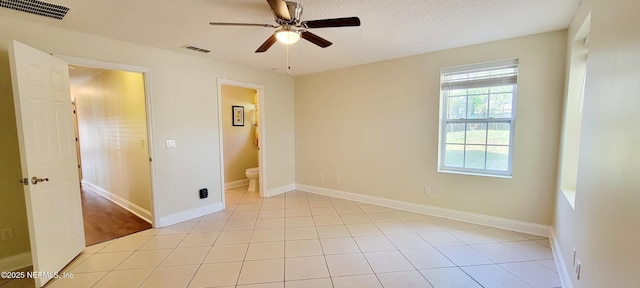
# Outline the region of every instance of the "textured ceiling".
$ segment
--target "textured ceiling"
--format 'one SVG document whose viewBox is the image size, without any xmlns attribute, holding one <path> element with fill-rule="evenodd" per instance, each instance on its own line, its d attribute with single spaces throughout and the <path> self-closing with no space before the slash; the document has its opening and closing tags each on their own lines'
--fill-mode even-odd
<svg viewBox="0 0 640 288">
<path fill-rule="evenodd" d="M 301 75 L 457 47 L 563 29 L 568 26 L 580 0 L 355 0 L 349 1 L 331 0 L 297 0 L 304 8 L 302 20 L 359 16 L 363 25 L 355 27 L 311 29 L 310 31 L 334 43 L 331 47 L 322 49 L 304 40 L 290 46 L 288 52 L 292 75 Z M 0 8 L 0 16 L 24 19 L 49 25 L 98 35 L 253 67 L 269 71 L 286 71 L 287 47 L 277 42 L 268 52 L 257 54 L 253 52 L 274 32 L 274 28 L 254 27 L 224 27 L 207 25 L 212 21 L 220 22 L 275 23 L 266 0 L 46 0 L 70 8 L 66 17 L 61 21 Z M 211 50 L 207 55 L 184 49 L 185 44 Z"/>
</svg>

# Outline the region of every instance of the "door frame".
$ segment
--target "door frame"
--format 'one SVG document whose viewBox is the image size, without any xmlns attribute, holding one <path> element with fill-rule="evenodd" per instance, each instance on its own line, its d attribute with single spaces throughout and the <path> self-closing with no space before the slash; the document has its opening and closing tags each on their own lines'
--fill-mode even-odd
<svg viewBox="0 0 640 288">
<path fill-rule="evenodd" d="M 265 111 L 266 111 L 264 103 L 264 86 L 259 84 L 250 83 L 218 78 L 217 85 L 218 127 L 219 144 L 220 169 L 220 176 L 222 201 L 223 207 L 226 207 L 226 199 L 224 171 L 224 157 L 222 115 L 222 85 L 253 89 L 255 89 L 258 94 L 258 106 L 260 110 L 258 124 L 258 141 L 260 149 L 258 151 L 259 175 L 259 195 L 264 198 L 265 196 L 265 188 L 264 183 L 266 182 L 267 172 L 265 152 L 266 151 L 265 138 Z"/>
<path fill-rule="evenodd" d="M 77 108 L 76 97 L 73 97 L 71 103 L 72 101 L 73 112 L 75 139 L 76 137 L 75 142 L 78 166 L 78 170 L 79 180 L 81 181 L 83 177 L 82 170 L 82 163 L 80 149 L 79 134 L 79 130 L 77 112 Z"/>
<path fill-rule="evenodd" d="M 125 71 L 131 72 L 142 73 L 143 75 L 145 98 L 145 106 L 146 112 L 148 147 L 150 160 L 149 165 L 150 168 L 151 200 L 152 227 L 157 228 L 159 221 L 159 216 L 157 212 L 157 192 L 155 187 L 157 187 L 155 177 L 156 173 L 154 157 L 154 147 L 151 143 L 155 143 L 153 136 L 153 118 L 151 82 L 151 73 L 150 68 L 110 62 L 101 61 L 92 59 L 82 58 L 64 55 L 59 55 L 53 54 L 53 56 L 57 57 L 67 62 L 68 64 L 96 68 L 101 69 Z"/>
</svg>

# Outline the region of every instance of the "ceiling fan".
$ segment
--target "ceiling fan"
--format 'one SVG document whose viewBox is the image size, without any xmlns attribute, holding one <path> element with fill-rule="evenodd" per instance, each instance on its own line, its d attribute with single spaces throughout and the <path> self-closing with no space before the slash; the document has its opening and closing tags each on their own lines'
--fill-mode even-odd
<svg viewBox="0 0 640 288">
<path fill-rule="evenodd" d="M 267 51 L 277 40 L 285 44 L 292 44 L 296 42 L 301 38 L 311 42 L 320 47 L 325 48 L 333 44 L 329 41 L 306 30 L 308 29 L 317 28 L 344 27 L 351 26 L 360 26 L 360 21 L 358 17 L 336 18 L 305 21 L 301 21 L 300 17 L 302 14 L 303 9 L 301 5 L 293 1 L 275 0 L 267 0 L 270 7 L 273 12 L 276 24 L 233 23 L 215 22 L 210 22 L 210 25 L 231 26 L 257 26 L 271 28 L 279 28 L 254 52 L 259 53 Z"/>
</svg>

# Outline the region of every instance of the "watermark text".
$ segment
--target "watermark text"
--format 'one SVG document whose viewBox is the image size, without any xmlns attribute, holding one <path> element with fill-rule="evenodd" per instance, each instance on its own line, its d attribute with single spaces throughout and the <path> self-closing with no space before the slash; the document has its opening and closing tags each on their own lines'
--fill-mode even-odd
<svg viewBox="0 0 640 288">
<path fill-rule="evenodd" d="M 34 279 L 38 278 L 43 279 L 49 279 L 68 278 L 72 278 L 74 277 L 73 273 L 65 272 L 53 272 L 31 271 L 15 271 L 13 272 L 0 272 L 0 278 L 5 279 Z"/>
</svg>

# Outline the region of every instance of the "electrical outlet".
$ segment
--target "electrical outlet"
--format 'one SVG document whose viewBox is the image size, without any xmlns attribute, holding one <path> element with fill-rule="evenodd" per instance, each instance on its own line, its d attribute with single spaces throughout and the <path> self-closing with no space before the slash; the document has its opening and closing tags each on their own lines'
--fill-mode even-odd
<svg viewBox="0 0 640 288">
<path fill-rule="evenodd" d="M 1 239 L 4 240 L 10 240 L 14 238 L 12 228 L 6 228 L 1 230 L 0 229 Z"/>
<path fill-rule="evenodd" d="M 320 175 L 320 179 L 323 180 L 325 179 L 325 176 L 322 172 Z"/>
<path fill-rule="evenodd" d="M 199 197 L 200 199 L 204 199 L 208 197 L 208 189 L 206 188 L 201 188 L 203 189 L 199 189 Z"/>
<path fill-rule="evenodd" d="M 424 186 L 424 192 L 423 192 L 425 196 L 427 196 L 431 194 L 431 191 L 430 186 Z"/>
<path fill-rule="evenodd" d="M 338 182 L 342 182 L 342 180 L 341 176 L 337 175 L 339 176 L 336 176 L 336 181 Z"/>
</svg>

